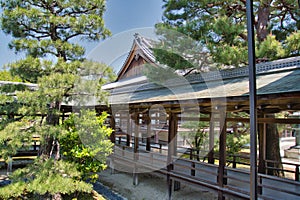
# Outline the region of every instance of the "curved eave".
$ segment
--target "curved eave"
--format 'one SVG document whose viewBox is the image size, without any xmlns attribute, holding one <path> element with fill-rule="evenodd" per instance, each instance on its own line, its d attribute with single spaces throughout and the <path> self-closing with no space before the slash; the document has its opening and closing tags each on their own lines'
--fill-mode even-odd
<svg viewBox="0 0 300 200">
<path fill-rule="evenodd" d="M 146 63 L 155 63 L 155 57 L 152 53 L 151 46 L 148 41 L 144 40 L 146 39 L 142 37 L 137 34 L 136 33 L 132 46 L 128 55 L 123 65 L 118 73 L 118 76 L 117 81 L 119 81 L 123 76 L 126 72 L 137 55 L 141 57 L 145 60 Z"/>
</svg>

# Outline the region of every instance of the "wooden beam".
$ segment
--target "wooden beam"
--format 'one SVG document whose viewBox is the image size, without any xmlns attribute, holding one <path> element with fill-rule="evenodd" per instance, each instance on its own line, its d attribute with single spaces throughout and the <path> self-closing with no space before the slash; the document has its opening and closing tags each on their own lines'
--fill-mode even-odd
<svg viewBox="0 0 300 200">
<path fill-rule="evenodd" d="M 270 123 L 287 124 L 300 124 L 300 119 L 298 118 L 259 118 L 257 119 L 258 123 Z M 248 118 L 226 118 L 227 122 L 242 122 L 249 123 L 250 121 L 250 119 Z M 194 121 L 199 121 L 199 118 L 195 117 L 184 117 L 185 120 Z M 207 121 L 207 122 L 211 121 L 211 118 L 200 118 L 201 121 Z M 215 120 L 219 120 L 221 119 L 215 118 Z"/>
</svg>

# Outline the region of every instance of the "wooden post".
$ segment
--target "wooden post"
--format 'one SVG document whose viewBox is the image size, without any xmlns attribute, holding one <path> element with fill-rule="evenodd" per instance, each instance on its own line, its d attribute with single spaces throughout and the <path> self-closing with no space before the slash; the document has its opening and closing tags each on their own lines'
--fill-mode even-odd
<svg viewBox="0 0 300 200">
<path fill-rule="evenodd" d="M 195 176 L 195 171 L 196 173 L 195 168 L 195 162 L 193 161 L 191 161 L 191 169 L 192 167 L 191 172 L 191 176 Z"/>
<path fill-rule="evenodd" d="M 137 153 L 138 152 L 139 142 L 139 115 L 140 114 L 136 113 L 134 115 L 134 122 L 135 126 L 134 133 L 134 153 Z"/>
<path fill-rule="evenodd" d="M 110 115 L 110 126 L 113 130 L 110 136 L 110 139 L 112 143 L 113 143 L 117 142 L 115 140 L 115 119 L 112 113 Z"/>
<path fill-rule="evenodd" d="M 62 117 L 62 124 L 65 120 L 65 112 L 63 110 Z"/>
<path fill-rule="evenodd" d="M 122 123 L 123 125 L 122 120 L 122 111 L 119 115 L 119 123 L 118 127 L 122 129 Z"/>
<path fill-rule="evenodd" d="M 236 160 L 236 155 L 233 155 L 233 165 L 232 163 L 233 166 L 231 167 L 236 168 L 236 163 L 237 165 Z"/>
<path fill-rule="evenodd" d="M 258 169 L 258 173 L 265 174 L 266 172 L 266 162 L 265 164 L 266 156 L 266 123 L 259 123 L 258 126 L 259 145 L 259 156 Z M 258 194 L 262 194 L 262 187 L 260 186 L 258 186 L 257 190 Z M 265 115 L 261 113 L 259 117 L 261 117 L 265 118 Z M 258 180 L 261 182 L 261 179 Z"/>
<path fill-rule="evenodd" d="M 295 181 L 299 181 L 299 173 L 300 175 L 299 170 L 300 165 L 296 165 L 295 168 Z"/>
<path fill-rule="evenodd" d="M 127 119 L 127 127 L 126 142 L 126 146 L 130 147 L 131 141 L 132 127 L 132 122 L 130 114 L 128 114 Z"/>
<path fill-rule="evenodd" d="M 260 123 L 258 124 L 259 142 L 259 156 L 258 171 L 259 173 L 263 173 L 263 175 L 266 171 L 265 169 L 266 151 L 266 123 Z M 262 114 L 258 117 L 262 117 L 265 118 L 265 116 L 266 115 Z"/>
<path fill-rule="evenodd" d="M 227 184 L 226 178 L 224 176 L 226 172 L 225 173 L 226 157 L 226 128 L 227 130 L 226 121 L 226 114 L 224 110 L 222 109 L 221 108 L 219 113 L 220 117 L 220 130 L 219 149 L 219 159 L 218 178 L 218 184 L 221 188 L 222 187 L 226 184 Z M 218 195 L 218 199 L 221 200 L 225 199 L 222 191 L 219 191 Z"/>
<path fill-rule="evenodd" d="M 209 150 L 208 159 L 208 163 L 213 164 L 214 164 L 214 141 L 215 129 L 214 131 L 215 127 L 215 122 L 214 115 L 212 112 L 210 116 L 210 120 L 209 137 Z"/>
<path fill-rule="evenodd" d="M 135 125 L 134 136 L 134 159 L 135 165 L 134 163 L 133 178 L 133 185 L 138 185 L 138 169 L 136 165 L 136 161 L 137 162 L 139 158 L 138 157 L 139 138 L 139 113 L 134 113 L 134 121 Z"/>
<path fill-rule="evenodd" d="M 169 200 L 173 199 L 172 198 L 172 180 L 169 173 L 170 172 L 173 170 L 172 160 L 173 152 L 173 145 L 171 145 L 171 144 L 173 137 L 174 133 L 173 120 L 173 113 L 170 112 L 169 116 L 168 139 L 168 150 L 167 165 L 167 169 L 168 173 L 167 176 L 168 194 Z"/>
<path fill-rule="evenodd" d="M 133 185 L 136 185 L 134 186 L 138 185 L 139 182 L 138 177 L 137 167 L 135 165 L 133 173 Z"/>
<path fill-rule="evenodd" d="M 193 149 L 191 148 L 189 148 L 189 151 L 190 155 L 189 155 L 191 162 L 191 176 L 195 176 L 195 162 L 193 162 L 194 157 L 193 153 Z"/>
<path fill-rule="evenodd" d="M 173 123 L 174 129 L 173 127 L 174 131 L 174 134 L 172 142 L 173 142 L 173 147 L 174 149 L 173 156 L 177 156 L 177 142 L 178 142 L 177 140 L 178 136 L 177 138 L 178 128 L 178 118 L 177 114 L 174 113 L 173 116 L 174 114 L 173 118 L 174 124 Z M 181 186 L 179 181 L 174 181 L 174 191 L 176 191 L 180 190 L 180 188 Z"/>
<path fill-rule="evenodd" d="M 149 115 L 149 112 L 147 112 L 146 117 L 147 130 L 147 134 L 145 135 L 147 135 L 146 148 L 147 151 L 151 151 L 151 119 Z"/>
<path fill-rule="evenodd" d="M 167 168 L 168 173 L 167 175 L 168 193 L 169 200 L 170 199 L 172 199 L 173 183 L 169 173 L 170 172 L 173 170 L 173 157 L 176 153 L 176 142 L 177 144 L 176 135 L 178 127 L 178 119 L 175 113 L 170 112 L 169 114 L 169 118 L 168 137 L 168 149 Z M 175 188 L 173 189 L 178 190 L 180 189 L 180 182 L 176 181 L 175 182 L 177 183 L 174 183 Z"/>
<path fill-rule="evenodd" d="M 112 129 L 113 130 L 110 136 L 110 139 L 112 143 L 115 143 L 115 120 L 113 115 L 111 111 L 110 116 L 110 126 Z M 111 174 L 115 173 L 114 172 L 114 167 L 115 169 L 114 163 L 114 159 L 115 158 L 111 157 L 110 162 Z"/>
</svg>

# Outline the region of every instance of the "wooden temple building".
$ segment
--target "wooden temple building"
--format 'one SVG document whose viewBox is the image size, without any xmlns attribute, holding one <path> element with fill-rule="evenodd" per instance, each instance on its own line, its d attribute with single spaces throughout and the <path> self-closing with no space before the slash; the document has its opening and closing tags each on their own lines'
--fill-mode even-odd
<svg viewBox="0 0 300 200">
<path fill-rule="evenodd" d="M 113 169 L 133 173 L 133 184 L 138 184 L 138 173 L 157 173 L 165 175 L 169 187 L 168 192 L 170 200 L 173 192 L 180 189 L 180 184 L 191 184 L 217 191 L 221 200 L 226 196 L 232 196 L 236 198 L 250 199 L 250 188 L 249 169 L 241 169 L 228 164 L 228 156 L 226 152 L 226 138 L 230 131 L 228 127 L 228 123 L 249 123 L 249 117 L 237 117 L 236 113 L 249 113 L 249 88 L 248 67 L 203 73 L 196 73 L 170 80 L 166 76 L 166 81 L 160 83 L 151 81 L 143 75 L 144 64 L 150 64 L 154 67 L 159 67 L 151 51 L 152 45 L 150 41 L 136 33 L 131 50 L 118 75 L 117 81 L 106 85 L 102 88 L 110 92 L 109 107 L 98 105 L 95 109 L 102 110 L 109 110 L 111 117 L 111 126 L 116 130 L 110 139 L 115 143 L 114 153 L 110 158 L 110 165 Z M 262 199 L 300 199 L 299 169 L 300 163 L 300 156 L 294 163 L 290 163 L 290 169 L 293 173 L 293 179 L 271 176 L 266 173 L 273 166 L 272 162 L 266 159 L 267 143 L 269 139 L 266 127 L 267 124 L 300 124 L 300 118 L 270 118 L 269 115 L 279 113 L 283 111 L 296 112 L 300 111 L 300 57 L 295 57 L 275 61 L 257 64 L 257 108 L 259 133 L 258 160 L 258 196 Z M 208 143 L 201 159 L 194 159 L 193 149 L 185 147 L 178 132 L 188 131 L 182 125 L 188 121 L 202 122 L 208 122 L 207 135 Z"/>
<path fill-rule="evenodd" d="M 240 122 L 249 123 L 249 118 L 233 117 L 232 113 L 249 113 L 249 88 L 248 67 L 235 69 L 191 74 L 187 76 L 169 80 L 159 83 L 148 80 L 143 74 L 144 64 L 150 64 L 154 67 L 159 67 L 151 51 L 152 45 L 148 39 L 136 34 L 131 50 L 118 75 L 117 81 L 104 86 L 103 88 L 111 93 L 110 99 L 111 125 L 117 130 L 110 139 L 116 144 L 114 153 L 111 157 L 111 168 L 129 172 L 133 174 L 133 183 L 138 184 L 138 173 L 154 172 L 166 175 L 169 188 L 168 192 L 170 199 L 174 190 L 180 189 L 180 183 L 190 183 L 218 191 L 220 199 L 227 195 L 248 199 L 250 190 L 249 170 L 227 167 L 226 142 L 226 136 L 228 132 L 227 123 Z M 300 56 L 261 64 L 257 66 L 257 106 L 259 132 L 258 163 L 259 197 L 266 199 L 298 199 L 300 195 L 299 168 L 300 162 L 299 158 L 292 166 L 295 176 L 294 180 L 266 175 L 266 171 L 272 166 L 266 158 L 267 134 L 266 124 L 300 124 L 300 119 L 294 118 L 269 118 L 268 115 L 278 113 L 283 111 L 296 112 L 300 110 Z M 185 129 L 181 126 L 187 121 L 204 121 L 209 124 L 208 133 L 208 143 L 204 153 L 204 162 L 193 158 L 193 149 L 185 149 L 179 139 L 179 132 Z M 214 151 L 217 142 L 218 156 Z M 205 117 L 200 117 L 200 112 Z"/>
</svg>

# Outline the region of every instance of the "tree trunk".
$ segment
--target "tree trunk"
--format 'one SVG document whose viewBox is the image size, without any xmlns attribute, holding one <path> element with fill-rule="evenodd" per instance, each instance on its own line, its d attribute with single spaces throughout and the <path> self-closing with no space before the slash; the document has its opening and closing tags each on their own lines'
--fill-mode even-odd
<svg viewBox="0 0 300 200">
<path fill-rule="evenodd" d="M 197 147 L 197 152 L 196 150 L 197 154 L 197 161 L 200 161 L 200 151 Z"/>
<path fill-rule="evenodd" d="M 257 38 L 259 42 L 260 42 L 264 41 L 269 33 L 268 26 L 269 19 L 270 13 L 270 7 L 271 5 L 270 0 L 266 0 L 261 2 L 258 8 L 258 11 L 256 25 Z"/>
<path fill-rule="evenodd" d="M 44 144 L 40 146 L 39 155 L 40 156 L 44 159 L 47 159 L 51 157 L 55 154 L 54 159 L 57 160 L 60 158 L 60 148 L 58 140 L 51 135 L 47 135 L 45 138 L 45 142 Z M 59 102 L 55 102 L 50 105 L 49 112 L 46 119 L 47 124 L 54 126 L 59 125 L 59 115 L 57 115 L 56 111 L 60 109 L 60 104 Z"/>
<path fill-rule="evenodd" d="M 273 175 L 281 177 L 285 176 L 284 175 L 284 173 L 279 169 L 283 169 L 280 153 L 279 136 L 279 132 L 278 132 L 276 124 L 267 124 L 266 127 L 266 158 L 267 160 L 276 161 L 273 163 L 268 163 L 268 167 L 273 167 L 278 169 L 268 169 L 267 172 L 268 175 Z M 265 116 L 268 118 L 275 118 L 274 114 L 269 114 Z"/>
</svg>

